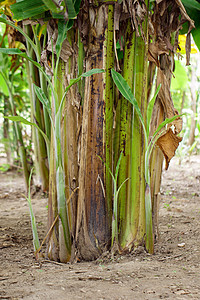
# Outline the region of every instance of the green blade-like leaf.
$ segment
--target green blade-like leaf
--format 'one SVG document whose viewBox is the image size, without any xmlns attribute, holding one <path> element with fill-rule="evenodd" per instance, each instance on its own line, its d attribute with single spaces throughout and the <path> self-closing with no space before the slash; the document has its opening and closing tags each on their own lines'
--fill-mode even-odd
<svg viewBox="0 0 200 300">
<path fill-rule="evenodd" d="M 4 116 L 4 118 L 6 118 L 12 121 L 16 122 L 20 122 L 26 125 L 30 125 L 35 127 L 36 128 L 37 128 L 44 138 L 47 145 L 50 145 L 50 142 L 48 138 L 44 132 L 40 129 L 38 125 L 32 122 L 31 122 L 20 116 Z"/>
<path fill-rule="evenodd" d="M 81 80 L 82 77 L 86 78 L 87 77 L 91 76 L 95 74 L 104 73 L 105 71 L 104 69 L 100 69 L 96 68 L 96 69 L 89 70 L 89 71 L 82 74 L 77 78 L 73 79 L 70 80 L 70 83 L 68 87 L 66 87 L 66 91 L 68 91 L 70 87 L 76 83 Z"/>
<path fill-rule="evenodd" d="M 37 52 L 36 45 L 34 43 L 27 34 L 23 31 L 21 27 L 15 25 L 13 22 L 9 21 L 2 17 L 0 17 L 0 23 L 3 23 L 8 25 L 14 28 L 20 32 L 26 39 L 28 41 L 35 52 L 35 53 Z"/>
<path fill-rule="evenodd" d="M 31 62 L 41 71 L 48 82 L 50 86 L 55 98 L 56 98 L 55 92 L 54 88 L 50 79 L 43 69 L 40 64 L 35 61 L 31 58 L 29 57 L 23 52 L 18 49 L 14 48 L 0 48 L 0 53 L 2 53 L 10 55 L 18 55 L 25 58 L 26 59 Z"/>
<path fill-rule="evenodd" d="M 183 5 L 187 8 L 196 9 L 196 10 L 200 10 L 200 3 L 197 2 L 199 1 L 191 0 L 182 0 Z"/>
<path fill-rule="evenodd" d="M 134 96 L 128 84 L 121 74 L 120 74 L 113 69 L 111 69 L 111 73 L 113 80 L 120 92 L 123 96 L 125 98 L 133 105 L 138 115 L 142 125 L 144 132 L 145 138 L 145 140 L 146 146 L 148 142 L 147 133 L 143 117 L 139 107 L 137 101 Z"/>
<path fill-rule="evenodd" d="M 136 100 L 133 94 L 132 93 L 131 89 L 126 81 L 121 74 L 120 74 L 113 69 L 112 68 L 111 72 L 113 80 L 115 83 L 120 92 L 134 107 L 142 121 L 144 123 L 142 114 L 141 113 L 140 109 Z"/>
<path fill-rule="evenodd" d="M 104 73 L 106 71 L 104 69 L 100 69 L 96 68 L 97 69 L 92 69 L 82 74 L 80 77 L 88 77 L 92 75 L 100 73 Z"/>
<path fill-rule="evenodd" d="M 48 99 L 42 89 L 34 84 L 33 84 L 35 92 L 37 96 L 40 101 L 44 106 L 46 109 L 48 113 L 50 118 L 51 118 L 51 107 L 49 99 Z"/>
<path fill-rule="evenodd" d="M 13 13 L 13 19 L 18 21 L 21 20 L 28 19 L 33 17 L 37 17 L 46 11 L 50 10 L 49 9 L 43 2 L 42 0 L 22 0 L 10 6 L 11 9 Z"/>
<path fill-rule="evenodd" d="M 62 46 L 63 43 L 66 38 L 66 34 L 68 29 L 68 23 L 67 23 L 63 20 L 59 20 L 58 23 L 58 35 L 56 43 L 56 52 L 57 58 L 59 57 Z"/>
<path fill-rule="evenodd" d="M 152 114 L 155 101 L 158 94 L 160 90 L 161 86 L 161 83 L 157 88 L 155 93 L 153 97 L 150 101 L 147 108 L 147 136 L 149 136 L 149 130 L 151 118 Z"/>
<path fill-rule="evenodd" d="M 118 197 L 118 195 L 123 185 L 129 180 L 130 180 L 130 178 L 126 178 L 121 184 L 118 189 L 116 195 L 117 199 Z"/>
<path fill-rule="evenodd" d="M 182 2 L 186 9 L 187 13 L 192 20 L 194 21 L 195 27 L 196 28 L 193 28 L 191 32 L 196 45 L 200 51 L 200 20 L 199 16 L 200 10 L 200 4 L 198 1 L 192 0 L 182 0 Z"/>
<path fill-rule="evenodd" d="M 71 86 L 80 81 L 82 77 L 88 77 L 92 75 L 100 73 L 104 73 L 106 71 L 102 69 L 93 69 L 89 71 L 84 73 L 77 78 L 73 79 L 70 80 L 70 82 L 69 86 L 67 86 L 64 93 L 57 113 L 60 114 L 62 113 L 62 109 L 65 101 L 65 97 L 67 93 Z"/>
<path fill-rule="evenodd" d="M 67 6 L 66 9 L 67 7 L 68 17 L 69 19 L 73 19 L 77 16 L 77 12 L 76 12 L 73 0 L 65 0 L 66 6 Z"/>
<path fill-rule="evenodd" d="M 6 96 L 10 95 L 9 94 L 8 87 L 6 83 L 4 78 L 3 77 L 1 73 L 0 74 L 0 91 Z"/>
<path fill-rule="evenodd" d="M 80 10 L 80 8 L 81 0 L 75 0 L 74 2 L 74 6 L 77 16 Z"/>
<path fill-rule="evenodd" d="M 118 172 L 119 174 L 119 169 L 122 157 L 123 153 L 124 152 L 121 152 L 118 160 L 115 172 L 115 180 L 117 183 Z"/>
<path fill-rule="evenodd" d="M 19 54 L 23 55 L 27 55 L 25 53 L 18 49 L 14 48 L 0 48 L 0 52 L 5 54 L 12 55 L 21 55 Z"/>
<path fill-rule="evenodd" d="M 51 0 L 42 0 L 42 1 L 45 5 L 51 12 L 58 13 L 59 11 L 59 9 L 57 5 Z"/>
<path fill-rule="evenodd" d="M 98 158 L 104 163 L 110 174 L 113 180 L 113 182 L 115 182 L 115 178 L 111 170 L 106 162 L 104 162 L 104 161 L 101 157 L 97 155 Z"/>
</svg>

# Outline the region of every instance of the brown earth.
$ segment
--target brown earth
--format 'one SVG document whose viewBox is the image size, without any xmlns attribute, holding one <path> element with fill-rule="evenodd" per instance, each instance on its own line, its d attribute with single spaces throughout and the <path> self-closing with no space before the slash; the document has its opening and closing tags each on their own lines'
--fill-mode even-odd
<svg viewBox="0 0 200 300">
<path fill-rule="evenodd" d="M 90 263 L 62 264 L 45 261 L 38 263 L 33 256 L 32 236 L 29 215 L 28 206 L 23 196 L 23 180 L 21 174 L 16 172 L 0 173 L 0 299 L 54 299 L 58 300 L 67 299 L 146 299 L 200 299 L 200 271 L 199 267 L 200 253 L 200 209 L 199 205 L 200 197 L 200 156 L 192 156 L 188 162 L 183 162 L 180 167 L 177 163 L 177 159 L 172 160 L 169 170 L 163 173 L 162 196 L 160 207 L 160 241 L 156 244 L 155 255 L 150 256 L 140 248 L 133 255 L 102 259 Z M 42 241 L 45 235 L 47 212 L 47 199 L 39 195 L 32 200 L 38 226 L 39 235 Z"/>
</svg>

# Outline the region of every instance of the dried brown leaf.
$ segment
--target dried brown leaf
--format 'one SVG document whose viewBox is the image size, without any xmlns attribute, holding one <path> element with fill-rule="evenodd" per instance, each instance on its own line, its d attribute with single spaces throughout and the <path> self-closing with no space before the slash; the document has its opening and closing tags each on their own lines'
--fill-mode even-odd
<svg viewBox="0 0 200 300">
<path fill-rule="evenodd" d="M 170 127 L 169 130 L 163 135 L 158 139 L 156 143 L 162 151 L 164 155 L 166 164 L 165 163 L 165 168 L 167 171 L 169 164 L 170 160 L 174 157 L 175 153 L 176 150 L 182 140 L 182 138 L 177 136 L 176 133 L 175 135 Z"/>
</svg>

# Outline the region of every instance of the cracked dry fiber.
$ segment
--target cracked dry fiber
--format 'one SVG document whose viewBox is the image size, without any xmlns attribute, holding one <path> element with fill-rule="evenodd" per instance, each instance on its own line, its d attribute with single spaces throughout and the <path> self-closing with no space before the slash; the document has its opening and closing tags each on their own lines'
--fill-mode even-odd
<svg viewBox="0 0 200 300">
<path fill-rule="evenodd" d="M 168 124 L 167 128 L 164 132 L 159 138 L 156 143 L 162 151 L 164 155 L 166 163 L 165 168 L 167 171 L 169 164 L 169 163 L 172 158 L 175 154 L 175 152 L 179 144 L 182 140 L 182 138 L 177 136 L 180 132 L 182 129 L 182 119 L 178 117 L 178 118 L 173 121 L 172 123 Z M 157 76 L 158 84 L 161 84 L 161 88 L 159 93 L 159 97 L 164 109 L 165 117 L 167 118 L 171 118 L 176 115 L 178 115 L 178 113 L 175 109 L 173 103 L 170 92 L 170 90 L 166 77 L 160 68 L 159 70 L 158 68 L 158 74 Z"/>
</svg>

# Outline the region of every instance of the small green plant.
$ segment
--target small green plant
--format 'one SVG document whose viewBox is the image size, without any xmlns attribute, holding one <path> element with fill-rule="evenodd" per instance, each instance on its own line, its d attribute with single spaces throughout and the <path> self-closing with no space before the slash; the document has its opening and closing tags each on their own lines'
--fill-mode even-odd
<svg viewBox="0 0 200 300">
<path fill-rule="evenodd" d="M 2 164 L 0 167 L 0 171 L 3 172 L 7 172 L 10 168 L 10 164 Z"/>
<path fill-rule="evenodd" d="M 170 204 L 168 203 L 164 203 L 164 208 L 169 209 L 170 208 Z"/>
<path fill-rule="evenodd" d="M 170 190 L 166 190 L 165 193 L 166 197 L 167 196 L 171 194 L 171 191 Z"/>
<path fill-rule="evenodd" d="M 114 244 L 115 241 L 117 247 L 118 245 L 118 197 L 120 190 L 127 180 L 129 180 L 129 178 L 125 179 L 119 187 L 117 188 L 118 175 L 119 171 L 120 163 L 122 158 L 122 154 L 124 153 L 121 152 L 118 160 L 115 172 L 115 175 L 113 174 L 108 165 L 104 162 L 100 156 L 98 156 L 103 162 L 108 170 L 112 178 L 114 187 L 113 202 L 113 207 L 112 226 L 112 239 L 111 246 L 115 245 Z"/>
</svg>

